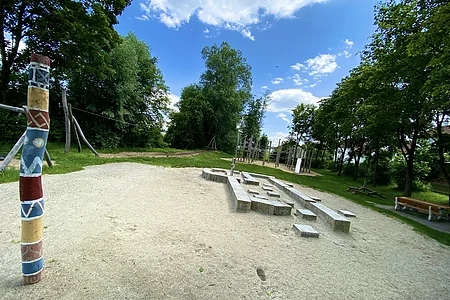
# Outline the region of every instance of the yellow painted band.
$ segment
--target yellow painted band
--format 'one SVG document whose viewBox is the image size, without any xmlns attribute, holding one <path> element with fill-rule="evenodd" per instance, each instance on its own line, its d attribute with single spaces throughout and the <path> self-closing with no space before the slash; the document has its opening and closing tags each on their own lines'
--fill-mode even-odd
<svg viewBox="0 0 450 300">
<path fill-rule="evenodd" d="M 28 87 L 27 102 L 28 107 L 36 108 L 48 111 L 49 103 L 49 91 L 38 88 L 32 87 Z"/>
<path fill-rule="evenodd" d="M 29 221 L 26 221 L 22 220 L 21 233 L 21 242 L 25 243 L 29 243 L 36 242 L 42 239 L 43 233 L 43 217 Z"/>
</svg>

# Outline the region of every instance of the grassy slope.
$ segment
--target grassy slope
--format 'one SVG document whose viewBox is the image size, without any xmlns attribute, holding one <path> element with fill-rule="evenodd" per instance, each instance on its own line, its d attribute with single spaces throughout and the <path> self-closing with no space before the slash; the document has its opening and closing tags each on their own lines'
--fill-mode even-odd
<svg viewBox="0 0 450 300">
<path fill-rule="evenodd" d="M 275 169 L 252 164 L 237 163 L 236 169 L 249 172 L 260 173 L 274 176 L 280 179 L 307 186 L 323 191 L 332 193 L 348 199 L 361 205 L 369 207 L 384 214 L 395 217 L 413 226 L 416 231 L 423 233 L 433 238 L 446 245 L 450 245 L 450 234 L 442 233 L 409 219 L 399 216 L 393 212 L 376 207 L 370 202 L 388 205 L 393 205 L 392 195 L 393 196 L 402 194 L 391 187 L 383 187 L 371 188 L 383 194 L 388 199 L 373 198 L 362 195 L 356 195 L 346 191 L 348 186 L 362 186 L 363 178 L 355 182 L 350 178 L 336 175 L 330 171 L 324 170 L 319 171 L 323 176 L 314 177 L 304 176 L 299 176 L 295 174 L 285 172 L 279 169 Z M 43 174 L 62 174 L 82 170 L 85 166 L 119 162 L 132 162 L 171 167 L 212 167 L 230 169 L 230 162 L 221 158 L 225 157 L 232 157 L 225 154 L 216 152 L 207 152 L 191 157 L 144 157 L 122 158 L 97 158 L 90 151 L 85 149 L 81 154 L 74 151 L 68 154 L 64 154 L 64 150 L 62 145 L 49 145 L 48 149 L 53 160 L 57 161 L 54 168 L 44 167 Z M 414 198 L 441 203 L 447 203 L 448 199 L 445 195 L 438 194 L 430 192 L 413 193 Z M 18 170 L 14 169 L 8 169 L 4 173 L 0 173 L 0 183 L 17 181 L 19 177 Z M 172 153 L 178 151 L 171 149 L 138 149 L 140 152 L 147 151 Z M 0 153 L 8 152 L 4 150 L 5 146 L 0 146 Z M 130 151 L 130 149 L 121 149 L 124 151 Z"/>
</svg>

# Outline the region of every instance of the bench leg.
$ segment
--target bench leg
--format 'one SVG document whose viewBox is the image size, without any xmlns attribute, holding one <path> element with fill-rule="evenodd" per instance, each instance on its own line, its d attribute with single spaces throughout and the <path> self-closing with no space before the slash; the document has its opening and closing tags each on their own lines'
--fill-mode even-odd
<svg viewBox="0 0 450 300">
<path fill-rule="evenodd" d="M 433 207 L 429 206 L 429 212 L 428 221 L 432 221 L 432 208 Z"/>
<path fill-rule="evenodd" d="M 398 210 L 398 197 L 395 197 L 395 208 L 393 209 Z"/>
</svg>

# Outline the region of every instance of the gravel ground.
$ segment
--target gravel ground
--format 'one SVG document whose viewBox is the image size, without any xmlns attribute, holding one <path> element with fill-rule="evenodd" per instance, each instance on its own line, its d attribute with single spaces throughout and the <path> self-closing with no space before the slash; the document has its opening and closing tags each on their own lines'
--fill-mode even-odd
<svg viewBox="0 0 450 300">
<path fill-rule="evenodd" d="M 296 186 L 301 192 L 322 197 L 324 204 L 334 209 L 347 209 L 356 213 L 358 218 L 352 219 L 351 234 L 335 233 L 322 221 L 311 223 L 321 234 L 319 239 L 300 238 L 293 232 L 292 225 L 299 222 L 294 216 L 285 217 L 269 216 L 256 213 L 233 213 L 224 184 L 207 181 L 200 177 L 201 169 L 175 169 L 128 163 L 87 167 L 84 171 L 61 175 L 44 175 L 46 206 L 44 237 L 45 277 L 39 284 L 23 287 L 20 272 L 20 229 L 18 183 L 0 184 L 0 201 L 3 206 L 0 221 L 0 299 L 347 299 L 448 299 L 450 276 L 450 248 L 414 232 L 409 226 L 336 196 Z M 263 269 L 267 281 L 261 281 L 256 269 Z"/>
</svg>

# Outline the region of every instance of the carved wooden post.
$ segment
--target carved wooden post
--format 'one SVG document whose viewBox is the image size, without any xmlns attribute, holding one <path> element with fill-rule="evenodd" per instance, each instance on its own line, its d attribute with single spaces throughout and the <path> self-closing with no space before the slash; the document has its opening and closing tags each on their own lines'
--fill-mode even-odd
<svg viewBox="0 0 450 300">
<path fill-rule="evenodd" d="M 27 128 L 22 153 L 20 168 L 20 179 L 21 223 L 21 238 L 22 270 L 23 280 L 25 284 L 31 284 L 39 282 L 43 277 L 43 264 L 42 247 L 44 200 L 41 175 L 42 173 L 42 162 L 46 146 L 49 129 L 49 114 L 48 110 L 49 104 L 49 77 L 50 61 L 48 57 L 32 54 L 30 61 L 28 81 L 27 112 Z"/>
</svg>

